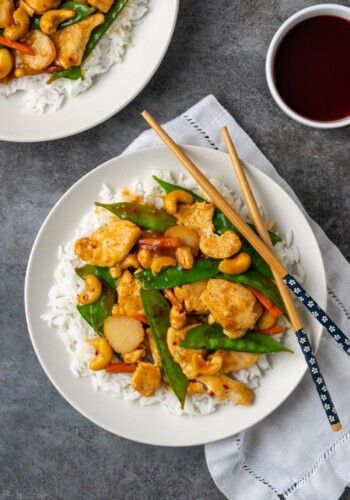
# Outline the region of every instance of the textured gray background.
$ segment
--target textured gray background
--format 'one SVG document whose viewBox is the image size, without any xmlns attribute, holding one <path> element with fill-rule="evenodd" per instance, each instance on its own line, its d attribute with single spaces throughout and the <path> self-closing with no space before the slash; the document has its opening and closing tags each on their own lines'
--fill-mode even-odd
<svg viewBox="0 0 350 500">
<path fill-rule="evenodd" d="M 277 108 L 269 94 L 264 75 L 264 61 L 269 42 L 279 25 L 294 12 L 313 3 L 307 0 L 218 0 L 214 2 L 182 0 L 175 35 L 163 63 L 146 89 L 122 112 L 94 129 L 70 138 L 49 143 L 31 144 L 0 143 L 1 189 L 1 291 L 0 304 L 2 342 L 0 353 L 0 498 L 90 499 L 97 498 L 139 499 L 143 498 L 222 499 L 207 470 L 202 447 L 170 449 L 141 445 L 119 438 L 100 429 L 73 410 L 55 390 L 45 375 L 33 351 L 27 332 L 23 307 L 23 284 L 28 256 L 36 234 L 50 209 L 67 189 L 84 174 L 103 162 L 119 154 L 147 126 L 138 114 L 146 107 L 162 121 L 169 120 L 209 93 L 213 93 L 234 116 L 291 185 L 312 217 L 319 223 L 349 260 L 350 256 L 349 207 L 350 203 L 349 128 L 327 131 L 308 129 L 291 121 Z"/>
</svg>

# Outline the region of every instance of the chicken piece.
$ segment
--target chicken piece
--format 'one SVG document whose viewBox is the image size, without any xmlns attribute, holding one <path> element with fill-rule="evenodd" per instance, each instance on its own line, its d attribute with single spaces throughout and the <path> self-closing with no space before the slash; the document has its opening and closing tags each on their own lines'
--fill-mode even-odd
<svg viewBox="0 0 350 500">
<path fill-rule="evenodd" d="M 208 392 L 210 396 L 215 396 L 221 401 L 226 400 L 230 400 L 237 404 L 249 406 L 252 402 L 253 398 L 253 391 L 243 383 L 235 380 L 225 375 L 213 375 L 211 376 L 200 376 L 196 379 L 205 385 L 209 390 Z"/>
<path fill-rule="evenodd" d="M 88 2 L 91 6 L 95 7 L 98 11 L 105 13 L 107 13 L 112 5 L 114 0 L 88 0 Z"/>
<path fill-rule="evenodd" d="M 148 340 L 149 346 L 154 363 L 156 366 L 161 367 L 162 365 L 161 360 L 156 344 L 153 334 L 150 328 L 147 328 L 146 331 L 147 338 Z"/>
<path fill-rule="evenodd" d="M 244 335 L 248 329 L 252 329 L 262 312 L 262 307 L 253 294 L 246 288 L 239 284 L 220 279 L 209 279 L 207 289 L 202 293 L 201 298 L 207 306 L 217 322 L 224 328 L 224 333 L 231 338 L 238 338 Z"/>
<path fill-rule="evenodd" d="M 222 374 L 232 373 L 233 372 L 246 369 L 255 364 L 260 356 L 261 355 L 257 354 L 243 352 L 229 351 L 219 350 L 214 353 L 207 358 L 210 359 L 216 355 L 220 355 L 222 359 L 222 365 L 219 373 Z"/>
<path fill-rule="evenodd" d="M 132 222 L 125 220 L 118 219 L 97 230 L 89 237 L 80 239 L 75 242 L 75 253 L 78 258 L 91 264 L 103 267 L 111 267 L 124 260 L 134 245 L 141 234 L 141 230 Z"/>
<path fill-rule="evenodd" d="M 30 8 L 34 10 L 36 14 L 42 14 L 50 10 L 55 9 L 59 6 L 62 0 L 26 0 L 26 4 L 29 5 Z"/>
<path fill-rule="evenodd" d="M 138 391 L 142 395 L 145 397 L 149 397 L 153 395 L 160 385 L 161 379 L 161 375 L 160 368 L 150 363 L 140 362 L 137 367 L 133 374 L 131 384 L 134 390 Z"/>
<path fill-rule="evenodd" d="M 209 310 L 208 308 L 201 298 L 202 294 L 207 288 L 208 280 L 207 279 L 180 286 L 174 287 L 174 292 L 176 296 L 184 305 L 187 313 L 192 314 L 208 314 Z"/>
<path fill-rule="evenodd" d="M 179 224 L 187 227 L 195 231 L 197 235 L 201 238 L 202 236 L 209 237 L 213 234 L 214 230 L 214 226 L 212 220 L 214 213 L 214 208 L 213 204 L 204 202 L 200 202 L 189 205 L 187 204 L 181 205 L 180 209 L 173 215 L 178 221 Z"/>
<path fill-rule="evenodd" d="M 14 7 L 13 0 L 1 0 L 0 13 L 0 28 L 5 28 L 13 24 L 13 18 L 12 16 L 14 11 Z"/>
<path fill-rule="evenodd" d="M 187 326 L 179 330 L 177 330 L 171 327 L 168 329 L 167 336 L 167 343 L 168 349 L 177 364 L 178 363 L 180 365 L 186 377 L 190 380 L 194 379 L 198 375 L 198 371 L 194 366 L 192 362 L 192 358 L 198 354 L 202 355 L 206 355 L 206 350 L 202 349 L 193 349 L 183 348 L 179 346 L 188 331 L 199 324 Z"/>
<path fill-rule="evenodd" d="M 81 64 L 86 45 L 90 37 L 91 31 L 97 26 L 104 22 L 104 15 L 100 13 L 91 15 L 79 22 L 66 27 L 56 32 L 52 37 L 57 49 L 56 63 L 66 69 L 74 66 L 78 66 Z"/>
<path fill-rule="evenodd" d="M 118 302 L 117 304 L 113 306 L 112 315 L 125 315 L 131 317 L 138 315 L 143 315 L 145 314 L 142 306 L 140 294 L 140 285 L 131 273 L 127 270 L 125 270 L 122 275 L 117 286 Z"/>
<path fill-rule="evenodd" d="M 232 231 L 226 231 L 220 236 L 213 234 L 208 237 L 203 236 L 200 241 L 200 249 L 204 255 L 217 259 L 226 259 L 232 256 L 237 253 L 240 249 L 242 245 L 240 238 Z"/>
<path fill-rule="evenodd" d="M 191 396 L 195 394 L 202 394 L 205 392 L 205 388 L 203 384 L 199 382 L 189 382 L 188 388 L 187 390 L 187 394 Z"/>
<path fill-rule="evenodd" d="M 47 35 L 38 29 L 36 30 L 30 30 L 23 39 L 24 43 L 33 50 L 34 54 L 30 55 L 19 51 L 18 56 L 24 68 L 29 66 L 32 70 L 39 71 L 50 65 L 54 60 L 56 56 L 56 49 L 54 44 L 48 35 Z"/>
</svg>

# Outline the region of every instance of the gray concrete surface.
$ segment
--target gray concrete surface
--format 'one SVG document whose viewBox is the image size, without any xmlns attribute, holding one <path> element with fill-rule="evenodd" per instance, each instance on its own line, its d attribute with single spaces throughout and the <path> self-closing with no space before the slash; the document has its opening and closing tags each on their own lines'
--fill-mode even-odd
<svg viewBox="0 0 350 500">
<path fill-rule="evenodd" d="M 101 163 L 119 154 L 146 126 L 138 113 L 148 107 L 162 122 L 172 118 L 209 93 L 213 93 L 228 109 L 292 186 L 311 216 L 319 223 L 349 260 L 350 254 L 349 211 L 350 205 L 349 128 L 327 131 L 308 129 L 290 120 L 277 108 L 269 94 L 264 77 L 264 61 L 268 45 L 275 31 L 286 18 L 298 10 L 314 3 L 310 0 L 217 0 L 213 2 L 182 0 L 175 35 L 163 63 L 145 90 L 119 114 L 94 129 L 70 138 L 49 143 L 33 144 L 0 143 L 1 189 L 1 281 L 0 418 L 0 498 L 23 499 L 133 499 L 155 498 L 204 499 L 219 500 L 223 497 L 214 484 L 207 470 L 202 447 L 175 449 L 164 449 L 133 443 L 105 432 L 77 413 L 55 390 L 44 373 L 33 351 L 27 332 L 23 307 L 23 284 L 28 256 L 36 234 L 52 206 L 75 181 Z M 342 498 L 350 499 L 348 492 Z"/>
</svg>

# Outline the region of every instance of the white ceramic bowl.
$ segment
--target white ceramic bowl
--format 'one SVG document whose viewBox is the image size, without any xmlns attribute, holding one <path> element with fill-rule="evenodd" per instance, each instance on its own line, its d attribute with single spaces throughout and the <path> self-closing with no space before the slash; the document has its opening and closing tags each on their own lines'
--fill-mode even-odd
<svg viewBox="0 0 350 500">
<path fill-rule="evenodd" d="M 280 43 L 287 33 L 296 25 L 309 18 L 324 15 L 328 15 L 340 17 L 350 21 L 350 8 L 345 6 L 334 4 L 320 4 L 303 9 L 292 16 L 283 23 L 274 36 L 269 47 L 266 60 L 266 76 L 269 89 L 276 103 L 288 116 L 302 124 L 313 127 L 326 129 L 342 127 L 350 124 L 350 116 L 344 118 L 339 120 L 331 121 L 319 121 L 306 118 L 292 110 L 282 99 L 276 87 L 274 76 L 274 62 L 276 53 Z"/>
</svg>

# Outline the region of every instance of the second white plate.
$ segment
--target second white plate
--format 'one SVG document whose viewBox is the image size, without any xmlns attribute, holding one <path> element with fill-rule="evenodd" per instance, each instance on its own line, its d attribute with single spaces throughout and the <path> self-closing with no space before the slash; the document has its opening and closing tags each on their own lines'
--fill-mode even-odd
<svg viewBox="0 0 350 500">
<path fill-rule="evenodd" d="M 44 114 L 24 113 L 22 104 L 23 92 L 18 92 L 1 101 L 0 140 L 20 142 L 30 142 L 45 141 L 67 137 L 86 130 L 95 126 L 114 115 L 136 97 L 149 81 L 159 66 L 169 46 L 175 26 L 177 17 L 179 0 L 150 0 L 149 9 L 142 23 L 134 28 L 132 43 L 128 48 L 122 62 L 114 65 L 109 71 L 95 79 L 93 85 L 85 92 L 72 99 L 68 99 L 57 112 L 48 112 Z"/>
<path fill-rule="evenodd" d="M 179 417 L 169 414 L 159 405 L 142 407 L 136 402 L 128 402 L 112 398 L 109 394 L 94 391 L 90 380 L 86 378 L 75 378 L 69 368 L 69 357 L 62 342 L 40 317 L 47 309 L 48 293 L 53 281 L 53 274 L 57 264 L 57 248 L 73 238 L 75 229 L 86 212 L 90 211 L 103 183 L 114 189 L 126 187 L 135 179 L 151 175 L 153 169 L 159 170 L 166 169 L 178 175 L 184 169 L 167 149 L 160 147 L 143 150 L 113 159 L 97 168 L 78 181 L 58 202 L 45 221 L 34 244 L 28 265 L 25 290 L 25 301 L 28 326 L 32 342 L 37 355 L 50 380 L 66 400 L 82 414 L 103 428 L 118 435 L 143 443 L 168 446 L 187 446 L 203 444 L 233 435 L 255 424 L 266 417 L 286 399 L 298 384 L 306 370 L 306 365 L 295 336 L 291 334 L 284 343 L 295 351 L 293 355 L 284 353 L 271 356 L 272 367 L 261 380 L 261 386 L 255 390 L 255 399 L 252 406 L 222 406 L 214 413 L 204 417 Z M 307 273 L 304 286 L 324 309 L 326 305 L 326 281 L 322 258 L 316 239 L 306 219 L 294 202 L 278 185 L 262 172 L 248 165 L 247 173 L 258 202 L 262 206 L 266 219 L 276 219 L 279 229 L 284 237 L 288 230 L 293 230 L 294 243 L 299 249 L 303 266 Z M 184 147 L 185 151 L 206 175 L 215 177 L 239 191 L 228 155 L 209 149 L 194 147 Z M 301 311 L 306 331 L 311 335 L 313 344 L 316 349 L 322 335 L 321 327 L 309 313 Z"/>
</svg>

